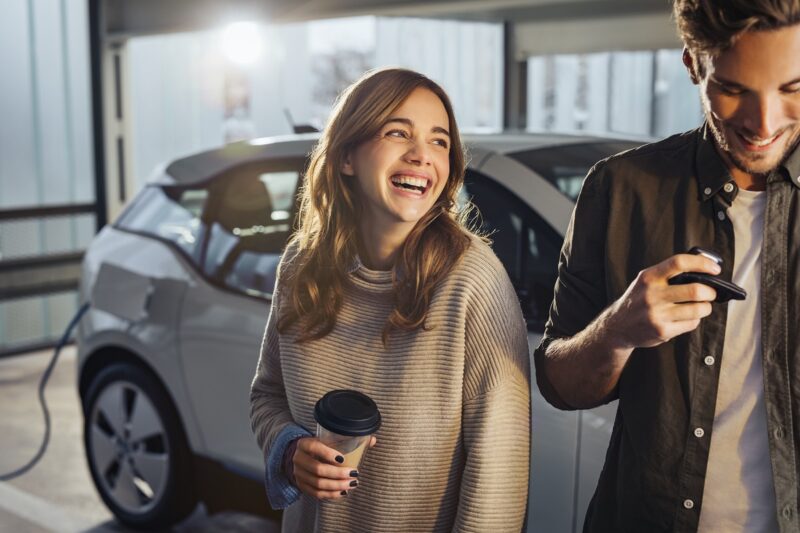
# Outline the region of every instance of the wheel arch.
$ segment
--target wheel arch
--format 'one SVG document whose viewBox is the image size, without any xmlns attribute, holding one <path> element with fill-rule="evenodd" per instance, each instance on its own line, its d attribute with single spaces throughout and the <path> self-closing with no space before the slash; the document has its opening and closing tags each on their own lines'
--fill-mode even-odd
<svg viewBox="0 0 800 533">
<path fill-rule="evenodd" d="M 97 348 L 89 355 L 81 366 L 78 385 L 81 402 L 85 404 L 86 396 L 93 381 L 103 370 L 111 365 L 120 363 L 129 364 L 137 367 L 149 374 L 155 381 L 169 400 L 172 407 L 178 415 L 178 423 L 186 436 L 186 428 L 176 401 L 173 395 L 157 371 L 144 358 L 127 348 L 115 345 L 108 345 Z"/>
<path fill-rule="evenodd" d="M 266 499 L 260 491 L 264 488 L 260 482 L 256 482 L 233 471 L 227 466 L 192 449 L 193 475 L 198 497 L 206 506 L 210 512 L 219 512 L 227 510 L 235 510 L 280 520 L 281 512 L 270 509 Z M 79 370 L 78 388 L 83 410 L 93 381 L 102 371 L 112 365 L 122 363 L 134 366 L 147 373 L 162 390 L 178 416 L 178 423 L 185 436 L 189 437 L 175 398 L 157 371 L 147 360 L 130 349 L 122 346 L 110 344 L 96 348 L 86 357 Z"/>
</svg>

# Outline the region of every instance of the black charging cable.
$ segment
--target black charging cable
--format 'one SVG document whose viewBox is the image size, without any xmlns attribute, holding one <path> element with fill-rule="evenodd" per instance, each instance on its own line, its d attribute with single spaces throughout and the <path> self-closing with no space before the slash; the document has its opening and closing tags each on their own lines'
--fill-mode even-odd
<svg viewBox="0 0 800 533">
<path fill-rule="evenodd" d="M 40 446 L 34 457 L 27 463 L 21 467 L 11 472 L 0 474 L 0 481 L 7 481 L 25 474 L 37 464 L 44 454 L 47 448 L 49 442 L 51 431 L 51 423 L 49 411 L 46 402 L 44 394 L 46 385 L 58 359 L 62 348 L 68 343 L 73 330 L 90 307 L 90 303 L 84 303 L 72 319 L 56 347 L 52 357 L 40 380 L 38 388 L 38 397 L 43 412 L 45 423 L 45 432 L 44 437 Z"/>
</svg>

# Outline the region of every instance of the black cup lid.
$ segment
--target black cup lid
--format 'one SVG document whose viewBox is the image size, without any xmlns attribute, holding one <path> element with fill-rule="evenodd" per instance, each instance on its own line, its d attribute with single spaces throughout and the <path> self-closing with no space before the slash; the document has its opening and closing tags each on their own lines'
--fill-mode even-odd
<svg viewBox="0 0 800 533">
<path fill-rule="evenodd" d="M 360 436 L 369 435 L 377 431 L 381 425 L 381 417 L 378 407 L 372 399 L 363 393 L 352 390 L 334 390 L 325 394 L 315 405 L 314 414 L 315 419 L 323 428 L 338 434 L 348 436 Z"/>
</svg>

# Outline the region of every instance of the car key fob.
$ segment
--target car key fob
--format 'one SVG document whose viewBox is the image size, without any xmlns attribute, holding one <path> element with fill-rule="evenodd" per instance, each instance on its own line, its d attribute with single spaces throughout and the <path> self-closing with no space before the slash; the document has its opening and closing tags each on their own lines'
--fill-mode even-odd
<svg viewBox="0 0 800 533">
<path fill-rule="evenodd" d="M 738 300 L 744 300 L 746 297 L 746 291 L 739 286 L 710 274 L 698 272 L 685 272 L 668 279 L 669 285 L 676 285 L 694 283 L 702 283 L 715 289 L 717 295 L 714 302 L 719 303 L 725 303 L 733 299 Z M 692 247 L 688 253 L 696 255 L 703 255 L 713 260 L 721 266 L 722 260 L 717 253 L 698 247 Z"/>
</svg>

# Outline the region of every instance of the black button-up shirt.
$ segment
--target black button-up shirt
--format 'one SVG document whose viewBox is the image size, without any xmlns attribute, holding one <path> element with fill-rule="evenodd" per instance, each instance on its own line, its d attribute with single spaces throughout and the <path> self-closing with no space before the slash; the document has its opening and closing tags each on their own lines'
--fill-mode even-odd
<svg viewBox="0 0 800 533">
<path fill-rule="evenodd" d="M 614 156 L 595 165 L 584 182 L 562 250 L 554 299 L 542 343 L 535 352 L 537 382 L 545 398 L 556 407 L 568 409 L 545 375 L 541 364 L 549 342 L 578 333 L 623 293 L 640 271 L 697 245 L 716 251 L 723 259 L 721 277 L 730 281 L 734 262 L 734 233 L 726 212 L 739 191 L 714 146 L 706 127 Z M 713 311 L 697 329 L 654 348 L 635 349 L 622 372 L 615 391 L 619 404 L 605 464 L 586 517 L 585 532 L 696 531 L 701 507 L 725 334 L 727 304 L 713 304 Z M 764 390 L 770 455 L 777 503 L 776 515 L 782 532 L 798 531 L 798 444 L 800 440 L 800 327 L 798 323 L 800 220 L 800 149 L 796 149 L 786 162 L 768 176 L 762 264 L 762 335 Z"/>
</svg>

